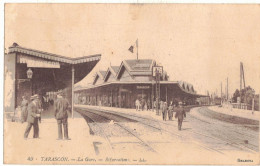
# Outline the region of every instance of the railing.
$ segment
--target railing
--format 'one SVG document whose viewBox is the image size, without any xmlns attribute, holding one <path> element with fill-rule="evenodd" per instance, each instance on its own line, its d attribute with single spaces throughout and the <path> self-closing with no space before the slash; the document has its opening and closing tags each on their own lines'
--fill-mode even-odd
<svg viewBox="0 0 260 166">
<path fill-rule="evenodd" d="M 241 103 L 232 103 L 232 107 L 234 108 L 247 110 L 251 110 L 252 108 L 252 106 L 248 104 L 243 103 L 239 104 Z"/>
</svg>

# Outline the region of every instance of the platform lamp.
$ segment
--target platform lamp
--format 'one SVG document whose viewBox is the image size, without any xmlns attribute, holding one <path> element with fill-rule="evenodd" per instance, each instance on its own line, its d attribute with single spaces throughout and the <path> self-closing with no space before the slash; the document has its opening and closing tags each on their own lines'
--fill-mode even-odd
<svg viewBox="0 0 260 166">
<path fill-rule="evenodd" d="M 26 73 L 27 73 L 27 78 L 30 80 L 31 84 L 31 89 L 33 95 L 33 86 L 32 82 L 33 70 L 32 72 L 31 68 L 29 68 Z"/>
<path fill-rule="evenodd" d="M 30 79 L 32 78 L 33 74 L 32 70 L 31 69 L 30 67 L 27 71 L 27 78 Z"/>
</svg>

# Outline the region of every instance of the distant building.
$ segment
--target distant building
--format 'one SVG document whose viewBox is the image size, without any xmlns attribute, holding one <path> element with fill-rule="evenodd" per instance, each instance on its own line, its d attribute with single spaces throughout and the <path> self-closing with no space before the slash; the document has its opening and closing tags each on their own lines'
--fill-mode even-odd
<svg viewBox="0 0 260 166">
<path fill-rule="evenodd" d="M 79 88 L 73 92 L 75 92 L 76 99 L 76 103 L 80 104 L 95 105 L 100 105 L 114 107 L 130 108 L 134 108 L 136 99 L 142 100 L 151 104 L 156 100 L 156 95 L 155 86 L 156 81 L 152 74 L 152 69 L 156 64 L 155 60 L 149 59 L 141 59 L 139 60 L 125 60 L 121 62 L 120 66 L 109 66 L 106 71 L 101 71 L 97 72 L 92 83 L 83 88 Z M 192 105 L 196 104 L 196 98 L 203 96 L 204 95 L 198 95 L 194 89 L 193 85 L 185 82 L 179 81 L 169 81 L 167 73 L 165 71 L 161 74 L 160 81 L 160 100 L 167 101 L 168 103 L 172 101 L 177 104 L 181 101 L 188 105 Z"/>
</svg>

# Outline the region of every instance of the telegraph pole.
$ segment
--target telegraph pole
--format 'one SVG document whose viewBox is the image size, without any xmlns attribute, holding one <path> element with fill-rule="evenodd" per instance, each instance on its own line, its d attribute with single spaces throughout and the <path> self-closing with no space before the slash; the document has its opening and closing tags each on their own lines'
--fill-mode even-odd
<svg viewBox="0 0 260 166">
<path fill-rule="evenodd" d="M 163 74 L 163 68 L 164 67 L 155 65 L 154 67 L 153 65 L 153 77 L 155 77 L 156 84 L 155 88 L 156 102 L 156 115 L 160 115 L 159 107 L 160 91 L 160 76 L 162 72 Z"/>
<path fill-rule="evenodd" d="M 221 106 L 222 104 L 222 81 L 221 84 L 221 96 L 220 94 L 221 98 Z"/>
<path fill-rule="evenodd" d="M 151 100 L 152 106 L 152 111 L 154 111 L 154 91 L 153 82 L 153 78 L 152 81 L 152 102 Z"/>
<path fill-rule="evenodd" d="M 138 37 L 136 41 L 137 53 L 137 61 L 138 59 Z"/>
<path fill-rule="evenodd" d="M 160 95 L 159 92 L 160 94 L 160 90 L 159 87 L 160 89 L 159 80 L 159 75 L 160 75 L 158 71 L 156 71 L 156 115 L 159 115 L 159 99 Z"/>
<path fill-rule="evenodd" d="M 243 87 L 245 90 L 245 80 L 244 73 L 243 64 L 244 63 L 240 62 L 240 110 L 242 106 L 242 83 L 244 87 Z M 245 98 L 246 100 L 246 97 Z"/>
<path fill-rule="evenodd" d="M 259 110 L 260 112 L 260 90 L 259 93 L 259 98 L 258 96 L 259 100 L 259 105 L 258 103 Z"/>
<path fill-rule="evenodd" d="M 229 99 L 228 90 L 228 76 L 227 79 L 227 101 Z"/>
</svg>

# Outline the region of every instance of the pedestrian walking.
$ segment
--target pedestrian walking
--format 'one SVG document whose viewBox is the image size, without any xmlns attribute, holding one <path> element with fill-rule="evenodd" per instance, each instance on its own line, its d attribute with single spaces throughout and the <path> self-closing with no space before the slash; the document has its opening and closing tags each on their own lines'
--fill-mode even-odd
<svg viewBox="0 0 260 166">
<path fill-rule="evenodd" d="M 159 115 L 161 115 L 163 109 L 164 103 L 161 99 L 159 106 L 160 104 Z"/>
<path fill-rule="evenodd" d="M 27 139 L 32 126 L 33 126 L 34 131 L 33 138 L 39 138 L 39 134 L 38 117 L 40 117 L 40 114 L 37 114 L 37 109 L 36 98 L 35 96 L 31 96 L 31 101 L 28 106 L 28 115 L 27 120 L 28 124 L 24 134 L 24 138 Z"/>
<path fill-rule="evenodd" d="M 147 101 L 147 110 L 151 110 L 151 103 L 149 99 Z"/>
<path fill-rule="evenodd" d="M 21 117 L 21 121 L 22 123 L 27 121 L 28 112 L 27 107 L 28 109 L 28 102 L 25 97 L 26 96 L 22 96 L 21 109 L 22 113 Z"/>
<path fill-rule="evenodd" d="M 38 94 L 35 94 L 36 100 L 37 110 L 37 114 L 40 114 L 40 117 L 38 117 L 39 122 L 41 123 L 41 113 L 43 112 L 43 108 L 42 101 L 41 102 L 40 98 Z"/>
<path fill-rule="evenodd" d="M 183 119 L 186 118 L 186 114 L 183 107 L 182 103 L 179 104 L 180 108 L 180 109 L 177 110 L 175 116 L 175 118 L 178 118 L 178 130 L 181 130 Z"/>
<path fill-rule="evenodd" d="M 167 102 L 165 102 L 163 103 L 162 114 L 163 120 L 166 121 L 167 117 L 167 111 L 168 113 L 167 106 Z"/>
<path fill-rule="evenodd" d="M 142 98 L 141 100 L 141 104 L 142 112 L 144 110 L 145 102 L 144 98 Z"/>
<path fill-rule="evenodd" d="M 157 101 L 155 99 L 154 104 L 153 106 L 154 108 L 155 111 L 157 107 Z"/>
<path fill-rule="evenodd" d="M 69 140 L 71 140 L 70 139 L 68 135 L 68 112 L 70 108 L 70 106 L 68 100 L 64 98 L 64 93 L 60 91 L 59 91 L 57 95 L 57 98 L 54 104 L 54 107 L 55 117 L 57 121 L 58 127 L 58 140 L 59 140 L 63 139 L 62 126 L 63 124 L 64 134 L 64 139 Z"/>
<path fill-rule="evenodd" d="M 168 117 L 171 122 L 173 115 L 173 108 L 174 110 L 173 102 L 171 102 L 168 109 Z"/>
<path fill-rule="evenodd" d="M 140 102 L 138 98 L 137 98 L 135 102 L 136 110 L 136 111 L 140 111 Z"/>
</svg>

